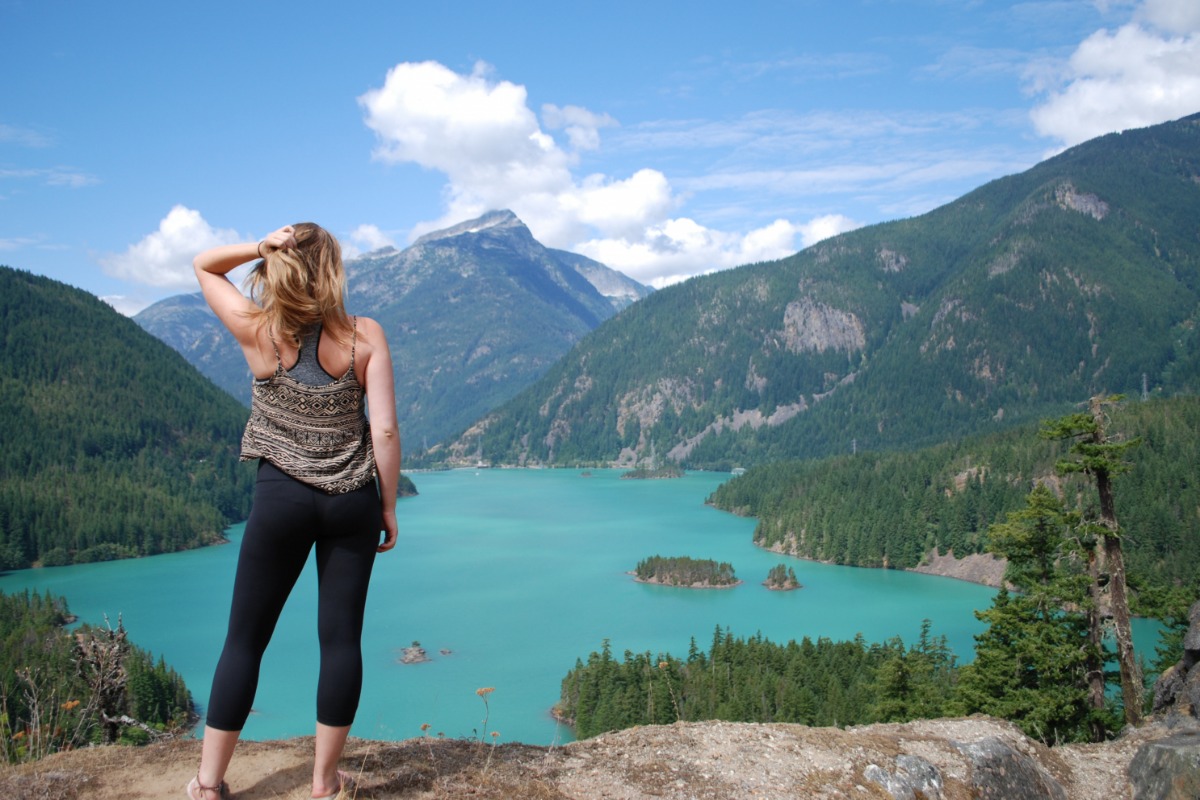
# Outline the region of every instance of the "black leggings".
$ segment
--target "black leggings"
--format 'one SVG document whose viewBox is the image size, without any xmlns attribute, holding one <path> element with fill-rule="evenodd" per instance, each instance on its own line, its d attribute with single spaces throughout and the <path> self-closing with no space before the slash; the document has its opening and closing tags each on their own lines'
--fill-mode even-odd
<svg viewBox="0 0 1200 800">
<path fill-rule="evenodd" d="M 250 712 L 259 679 L 260 663 L 285 602 L 315 544 L 319 594 L 318 627 L 320 666 L 317 694 L 317 722 L 336 727 L 351 725 L 357 709 L 362 683 L 361 636 L 367 590 L 382 526 L 381 502 L 374 482 L 353 492 L 333 496 L 295 480 L 264 460 L 259 466 L 252 510 L 245 528 L 238 560 L 227 638 L 215 672 L 207 713 L 207 726 L 224 731 L 241 731 Z"/>
</svg>

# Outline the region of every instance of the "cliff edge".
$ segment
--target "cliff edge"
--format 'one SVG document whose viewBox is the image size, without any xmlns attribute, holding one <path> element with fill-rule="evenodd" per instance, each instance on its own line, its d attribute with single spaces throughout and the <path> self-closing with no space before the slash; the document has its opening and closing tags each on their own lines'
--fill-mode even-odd
<svg viewBox="0 0 1200 800">
<path fill-rule="evenodd" d="M 1176 797 L 1170 794 L 1148 794 L 1130 781 L 1130 764 L 1151 749 L 1182 738 L 1200 747 L 1200 726 L 1181 718 L 1144 726 L 1106 744 L 1047 747 L 1029 739 L 1008 723 L 985 716 L 837 729 L 785 724 L 706 722 L 634 728 L 563 746 L 547 747 L 426 738 L 386 742 L 353 739 L 342 765 L 358 776 L 356 798 L 523 798 L 553 800 L 639 800 L 643 798 L 723 800 L 727 798 L 854 798 L 951 800 L 970 798 L 1101 800 L 1124 797 Z M 181 740 L 141 748 L 99 747 L 55 755 L 33 764 L 0 769 L 0 796 L 39 800 L 179 798 L 199 759 L 199 741 Z M 243 743 L 227 777 L 237 800 L 306 799 L 311 771 L 311 738 Z"/>
</svg>

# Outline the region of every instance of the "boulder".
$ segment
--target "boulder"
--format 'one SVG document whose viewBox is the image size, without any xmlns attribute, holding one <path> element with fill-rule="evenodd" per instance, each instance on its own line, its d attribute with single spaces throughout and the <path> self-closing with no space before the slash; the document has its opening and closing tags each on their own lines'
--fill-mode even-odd
<svg viewBox="0 0 1200 800">
<path fill-rule="evenodd" d="M 1196 667 L 1200 659 L 1200 600 L 1192 605 L 1188 613 L 1189 627 L 1183 639 L 1183 656 L 1177 663 L 1163 672 L 1155 683 L 1153 695 L 1153 714 L 1178 715 L 1195 718 L 1200 717 L 1200 667 Z"/>
<path fill-rule="evenodd" d="M 1131 760 L 1128 772 L 1134 800 L 1195 800 L 1200 797 L 1200 728 L 1180 732 L 1170 737 L 1142 745 Z"/>
<path fill-rule="evenodd" d="M 1060 783 L 1041 767 L 1033 758 L 1015 749 L 999 737 L 989 737 L 975 742 L 959 745 L 959 750 L 969 757 L 973 767 L 971 779 L 972 797 L 981 800 L 1068 800 L 1067 793 Z"/>
<path fill-rule="evenodd" d="M 938 768 L 923 758 L 914 755 L 900 754 L 894 760 L 895 771 L 889 771 L 875 764 L 868 765 L 864 770 L 864 777 L 881 785 L 896 800 L 941 800 L 944 796 L 942 792 L 944 781 Z"/>
</svg>

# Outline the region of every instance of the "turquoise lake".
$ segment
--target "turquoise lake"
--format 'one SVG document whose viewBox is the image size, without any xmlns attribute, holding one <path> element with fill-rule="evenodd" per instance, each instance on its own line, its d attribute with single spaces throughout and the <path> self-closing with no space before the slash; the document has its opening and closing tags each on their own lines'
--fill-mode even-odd
<svg viewBox="0 0 1200 800">
<path fill-rule="evenodd" d="M 973 636 L 983 628 L 972 612 L 990 605 L 995 590 L 964 582 L 903 572 L 831 566 L 774 555 L 751 544 L 755 522 L 704 506 L 706 497 L 729 475 L 692 472 L 682 479 L 655 481 L 620 480 L 620 470 L 595 470 L 589 478 L 574 470 L 461 470 L 412 475 L 421 495 L 400 502 L 400 544 L 376 561 L 364 632 L 365 686 L 353 735 L 394 741 L 422 735 L 421 725 L 452 738 L 499 732 L 498 741 L 549 744 L 569 741 L 572 734 L 549 716 L 565 672 L 608 639 L 617 658 L 627 650 L 686 655 L 692 637 L 706 651 L 717 625 L 742 638 L 759 633 L 778 643 L 803 637 L 879 641 L 896 636 L 913 643 L 925 618 L 931 621 L 933 635 L 945 635 L 961 662 L 972 659 Z M 14 572 L 0 576 L 0 591 L 45 590 L 64 596 L 81 621 L 96 624 L 121 617 L 134 642 L 165 659 L 184 676 L 198 703 L 203 707 L 224 636 L 241 525 L 229 529 L 232 545 L 129 561 Z M 312 734 L 316 675 L 315 576 L 311 560 L 284 612 L 265 658 L 255 709 L 243 734 L 249 739 L 270 739 Z M 689 590 L 638 584 L 628 575 L 638 561 L 654 554 L 731 562 L 743 584 L 728 590 Z M 794 568 L 803 590 L 771 593 L 761 585 L 769 569 L 783 561 Z M 1138 620 L 1138 652 L 1152 657 L 1157 626 Z M 400 650 L 418 640 L 432 658 L 424 664 L 401 665 Z M 495 687 L 486 710 L 476 688 Z"/>
</svg>

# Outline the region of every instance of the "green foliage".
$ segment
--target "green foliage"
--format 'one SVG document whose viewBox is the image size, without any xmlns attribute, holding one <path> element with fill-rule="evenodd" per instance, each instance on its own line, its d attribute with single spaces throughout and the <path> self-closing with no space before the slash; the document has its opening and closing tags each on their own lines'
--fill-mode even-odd
<svg viewBox="0 0 1200 800">
<path fill-rule="evenodd" d="M 1119 441 L 1096 442 L 1088 439 L 1098 431 L 1096 420 L 1089 414 L 1072 414 L 1059 419 L 1044 422 L 1040 432 L 1043 437 L 1049 439 L 1073 441 L 1070 447 L 1070 457 L 1056 461 L 1056 469 L 1060 474 L 1097 473 L 1113 477 L 1126 473 L 1132 468 L 1132 464 L 1124 459 L 1126 452 L 1140 444 L 1138 439 Z M 1113 397 L 1109 402 L 1115 402 L 1121 398 Z"/>
<path fill-rule="evenodd" d="M 683 477 L 685 473 L 678 465 L 670 464 L 655 468 L 641 467 L 630 470 L 622 474 L 622 479 L 667 479 Z"/>
<path fill-rule="evenodd" d="M 732 566 L 728 563 L 708 559 L 700 560 L 687 557 L 663 557 L 656 555 L 639 562 L 634 573 L 638 580 L 677 586 L 731 586 L 739 583 Z"/>
<path fill-rule="evenodd" d="M 1091 740 L 1092 714 L 1087 701 L 1086 670 L 1087 631 L 1085 622 L 1076 614 L 1060 617 L 1057 609 L 1040 607 L 1026 599 L 1001 590 L 991 608 L 976 614 L 990 626 L 976 638 L 976 659 L 961 669 L 956 700 L 963 713 L 984 713 L 1011 720 L 1027 734 L 1049 744 Z"/>
<path fill-rule="evenodd" d="M 758 518 L 754 541 L 764 547 L 783 546 L 789 553 L 807 558 L 859 566 L 915 567 L 931 550 L 960 556 L 984 551 L 988 527 L 1023 507 L 1034 481 L 1054 477 L 1056 464 L 1064 459 L 1062 443 L 1039 438 L 1032 424 L 1013 430 L 908 452 L 868 453 L 755 467 L 719 487 L 709 500 L 721 509 Z M 1200 556 L 1200 466 L 1200 397 L 1130 403 L 1113 411 L 1111 430 L 1140 441 L 1136 467 L 1114 484 L 1115 501 L 1121 510 L 1125 558 L 1138 613 L 1159 616 L 1167 588 L 1181 587 L 1194 598 L 1200 591 L 1194 566 Z M 1084 477 L 1066 480 L 1063 490 L 1072 496 L 1092 497 Z M 1095 502 L 1088 498 L 1083 509 L 1091 513 Z"/>
<path fill-rule="evenodd" d="M 9 762 L 33 760 L 54 752 L 102 742 L 143 743 L 161 735 L 176 732 L 191 724 L 195 717 L 191 696 L 177 672 L 128 641 L 120 625 L 116 630 L 84 627 L 68 632 L 63 626 L 71 619 L 62 598 L 26 593 L 18 595 L 0 594 L 0 757 Z"/>
<path fill-rule="evenodd" d="M 796 589 L 801 587 L 793 568 L 784 564 L 780 564 L 773 567 L 769 570 L 767 578 L 764 583 L 768 588 L 780 590 Z"/>
<path fill-rule="evenodd" d="M 1026 734 L 1050 744 L 1095 739 L 1095 717 L 1089 704 L 1088 679 L 1089 656 L 1097 665 L 1101 656 L 1090 643 L 1087 612 L 1093 605 L 1089 592 L 1090 578 L 1086 567 L 1095 542 L 1078 538 L 1080 515 L 1066 511 L 1052 492 L 1040 485 L 1030 493 L 1025 508 L 1012 512 L 989 530 L 990 550 L 1007 559 L 1005 581 L 1021 592 L 1014 596 L 1002 587 L 990 609 L 975 614 L 990 627 L 976 638 L 976 660 L 962 669 L 956 698 L 964 713 L 985 713 L 1014 721 Z"/>
<path fill-rule="evenodd" d="M 95 297 L 51 280 L 0 266 L 0 415 L 6 422 L 0 434 L 0 569 L 85 562 L 176 551 L 221 540 L 224 527 L 248 514 L 253 477 L 250 467 L 238 464 L 239 442 L 247 412 L 185 363 L 182 358 Z"/>
<path fill-rule="evenodd" d="M 942 716 L 958 670 L 943 637 L 929 638 L 927 622 L 917 645 L 908 650 L 898 638 L 882 644 L 867 644 L 860 636 L 851 642 L 833 642 L 824 638 L 778 645 L 758 636 L 738 640 L 727 630 L 716 629 L 708 654 L 700 652 L 694 640 L 686 658 L 626 651 L 622 662 L 613 658 L 608 640 L 584 662 L 580 660 L 563 680 L 557 714 L 574 725 L 576 736 L 583 739 L 608 731 L 648 724 L 667 724 L 677 721 L 721 720 L 755 722 L 791 722 L 815 726 L 841 726 Z"/>
</svg>

